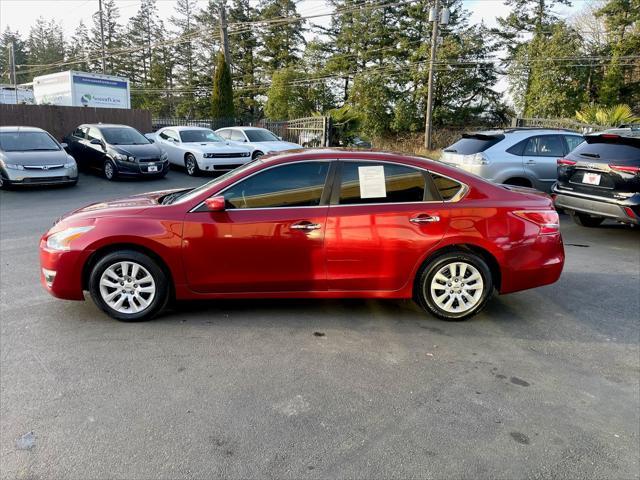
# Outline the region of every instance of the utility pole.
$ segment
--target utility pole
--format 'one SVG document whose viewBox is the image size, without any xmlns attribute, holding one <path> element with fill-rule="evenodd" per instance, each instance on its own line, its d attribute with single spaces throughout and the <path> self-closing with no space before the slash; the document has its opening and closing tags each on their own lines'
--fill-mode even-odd
<svg viewBox="0 0 640 480">
<path fill-rule="evenodd" d="M 222 45 L 222 49 L 225 57 L 225 61 L 231 70 L 231 59 L 229 51 L 229 44 L 227 27 L 226 14 L 226 0 L 220 0 L 220 36 Z"/>
<path fill-rule="evenodd" d="M 15 100 L 16 106 L 19 102 L 18 97 L 17 76 L 16 74 L 15 53 L 15 47 L 13 41 L 9 46 L 10 53 L 11 73 L 10 72 L 12 82 L 14 87 Z"/>
<path fill-rule="evenodd" d="M 431 46 L 428 81 L 428 93 L 426 109 L 425 136 L 425 149 L 430 150 L 432 146 L 432 117 L 434 81 L 434 65 L 436 57 L 436 52 L 438 39 L 440 4 L 439 0 L 435 0 L 435 6 L 431 9 L 429 15 L 429 21 L 433 22 L 431 41 Z"/>
<path fill-rule="evenodd" d="M 102 64 L 102 73 L 105 74 L 106 72 L 105 48 L 104 35 L 103 13 L 102 4 L 102 0 L 99 0 L 99 10 L 100 28 L 101 42 Z"/>
</svg>

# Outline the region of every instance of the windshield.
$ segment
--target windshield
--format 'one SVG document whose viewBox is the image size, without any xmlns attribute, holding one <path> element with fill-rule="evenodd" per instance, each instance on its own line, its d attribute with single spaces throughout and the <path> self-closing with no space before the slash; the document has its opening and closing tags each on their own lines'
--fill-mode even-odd
<svg viewBox="0 0 640 480">
<path fill-rule="evenodd" d="M 262 142 L 275 141 L 279 141 L 279 138 L 269 131 L 264 129 L 258 129 L 254 130 L 245 130 L 246 135 L 251 142 Z"/>
<path fill-rule="evenodd" d="M 187 143 L 212 142 L 222 142 L 225 140 L 211 130 L 205 129 L 199 129 L 197 130 L 185 130 L 180 132 L 180 135 L 182 142 Z"/>
<path fill-rule="evenodd" d="M 170 203 L 174 203 L 178 201 L 188 201 L 196 197 L 201 193 L 221 182 L 244 171 L 253 166 L 261 160 L 254 160 L 243 165 L 218 177 L 213 180 L 193 189 L 183 193 L 173 198 Z"/>
<path fill-rule="evenodd" d="M 135 145 L 150 144 L 149 140 L 136 130 L 129 127 L 111 127 L 100 129 L 106 142 L 112 145 Z"/>
<path fill-rule="evenodd" d="M 7 152 L 18 151 L 57 151 L 61 148 L 56 141 L 46 132 L 39 132 L 29 131 L 23 132 L 18 131 L 14 132 L 0 132 L 0 150 Z"/>
</svg>

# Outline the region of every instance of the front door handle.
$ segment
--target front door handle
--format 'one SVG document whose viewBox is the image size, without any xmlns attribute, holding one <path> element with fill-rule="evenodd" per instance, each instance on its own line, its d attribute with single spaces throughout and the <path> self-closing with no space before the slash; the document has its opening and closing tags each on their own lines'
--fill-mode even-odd
<svg viewBox="0 0 640 480">
<path fill-rule="evenodd" d="M 321 225 L 317 223 L 313 223 L 308 221 L 302 221 L 291 225 L 290 229 L 294 230 L 309 231 L 317 230 L 321 228 Z"/>
<path fill-rule="evenodd" d="M 526 164 L 533 165 L 531 164 L 536 164 L 536 161 L 532 159 L 530 159 L 526 161 Z"/>
<path fill-rule="evenodd" d="M 410 222 L 417 224 L 439 222 L 441 218 L 437 215 L 430 215 L 422 214 L 417 216 L 410 219 Z"/>
</svg>

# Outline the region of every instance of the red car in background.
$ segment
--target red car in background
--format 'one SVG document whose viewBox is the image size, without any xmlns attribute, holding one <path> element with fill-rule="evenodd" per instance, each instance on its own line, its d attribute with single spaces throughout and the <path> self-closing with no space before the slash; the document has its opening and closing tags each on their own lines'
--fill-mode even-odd
<svg viewBox="0 0 640 480">
<path fill-rule="evenodd" d="M 51 294 L 62 299 L 82 300 L 87 289 L 98 306 L 114 318 L 126 321 L 147 319 L 161 311 L 169 299 L 336 297 L 385 298 L 413 298 L 427 311 L 444 320 L 462 320 L 480 311 L 495 290 L 503 294 L 554 283 L 560 276 L 565 258 L 557 214 L 549 197 L 529 189 L 501 186 L 431 160 L 394 154 L 362 151 L 306 150 L 256 160 L 195 189 L 158 192 L 87 206 L 60 219 L 41 239 L 40 252 L 43 285 Z"/>
</svg>

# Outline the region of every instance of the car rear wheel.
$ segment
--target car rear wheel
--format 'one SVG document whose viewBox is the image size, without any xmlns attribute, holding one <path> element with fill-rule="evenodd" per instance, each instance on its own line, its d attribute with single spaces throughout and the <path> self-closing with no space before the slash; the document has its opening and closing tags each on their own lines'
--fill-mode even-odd
<svg viewBox="0 0 640 480">
<path fill-rule="evenodd" d="M 103 174 L 106 179 L 110 181 L 115 180 L 117 173 L 116 168 L 112 160 L 107 160 L 104 162 L 103 169 Z"/>
<path fill-rule="evenodd" d="M 596 217 L 581 213 L 575 213 L 571 215 L 575 223 L 578 225 L 592 228 L 600 226 L 603 223 L 604 219 L 603 217 Z"/>
<path fill-rule="evenodd" d="M 438 257 L 426 264 L 419 274 L 415 290 L 416 301 L 424 309 L 440 319 L 451 321 L 457 321 L 464 320 L 478 313 L 484 306 L 493 290 L 493 285 L 491 272 L 485 261 L 475 254 L 463 252 L 451 252 Z"/>
<path fill-rule="evenodd" d="M 194 155 L 193 155 L 189 153 L 185 156 L 185 167 L 188 175 L 192 176 L 196 176 L 200 173 L 200 169 L 198 165 L 197 161 Z"/>
<path fill-rule="evenodd" d="M 92 298 L 96 305 L 112 317 L 122 321 L 138 321 L 150 319 L 162 310 L 168 301 L 169 293 L 169 285 L 167 276 L 157 263 L 149 257 L 139 252 L 128 250 L 124 250 L 108 254 L 99 260 L 91 270 L 89 281 L 89 288 Z"/>
</svg>

